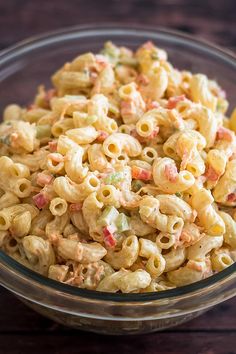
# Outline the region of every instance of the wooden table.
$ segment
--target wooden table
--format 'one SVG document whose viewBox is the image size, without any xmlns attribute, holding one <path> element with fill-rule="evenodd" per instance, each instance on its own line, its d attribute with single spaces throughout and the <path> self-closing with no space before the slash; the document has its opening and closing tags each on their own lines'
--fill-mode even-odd
<svg viewBox="0 0 236 354">
<path fill-rule="evenodd" d="M 75 353 L 86 354 L 94 353 L 99 354 L 109 353 L 116 354 L 120 353 L 125 354 L 134 353 L 155 354 L 236 354 L 236 298 L 228 301 L 218 306 L 199 318 L 176 328 L 155 334 L 126 337 L 117 337 L 101 336 L 84 332 L 75 331 L 60 326 L 30 310 L 12 295 L 0 287 L 0 354 L 26 354 L 30 353 L 39 354 L 71 354 Z M 163 0 L 159 1 L 151 0 L 111 0 L 93 1 L 89 0 L 79 1 L 73 0 L 39 1 L 1 0 L 0 5 L 0 50 L 26 37 L 62 27 L 80 24 L 109 22 L 113 21 L 121 23 L 137 23 L 168 27 L 184 31 L 212 41 L 235 51 L 236 47 L 236 21 L 235 0 Z"/>
<path fill-rule="evenodd" d="M 114 336 L 106 336 L 72 330 L 61 326 L 37 314 L 28 308 L 12 295 L 5 290 L 1 289 L 0 294 L 1 313 L 0 320 L 0 354 L 70 354 L 134 354 L 138 353 L 147 354 L 236 354 L 236 299 L 228 301 L 216 307 L 200 317 L 178 327 L 166 331 L 143 335 L 118 337 Z"/>
</svg>

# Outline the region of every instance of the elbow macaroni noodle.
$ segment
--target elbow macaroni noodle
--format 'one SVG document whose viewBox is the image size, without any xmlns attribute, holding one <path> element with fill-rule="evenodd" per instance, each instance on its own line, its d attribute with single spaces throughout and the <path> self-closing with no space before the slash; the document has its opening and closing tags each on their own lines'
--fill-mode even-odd
<svg viewBox="0 0 236 354">
<path fill-rule="evenodd" d="M 236 109 L 228 119 L 226 114 L 228 103 L 221 88 L 204 74 L 178 70 L 168 62 L 167 53 L 150 42 L 145 43 L 135 52 L 108 42 L 100 54 L 86 53 L 79 56 L 59 69 L 52 77 L 53 89 L 46 90 L 41 85 L 32 106 L 24 108 L 14 103 L 5 108 L 0 129 L 0 248 L 23 265 L 52 279 L 74 286 L 98 291 L 132 293 L 157 292 L 196 282 L 224 269 L 234 263 L 236 250 L 236 154 Z"/>
</svg>

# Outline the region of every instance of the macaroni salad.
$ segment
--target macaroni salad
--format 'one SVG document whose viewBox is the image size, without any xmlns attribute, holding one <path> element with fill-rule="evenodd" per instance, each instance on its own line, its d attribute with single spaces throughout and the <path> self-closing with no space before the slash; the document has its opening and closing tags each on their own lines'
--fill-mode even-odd
<svg viewBox="0 0 236 354">
<path fill-rule="evenodd" d="M 3 122 L 0 126 L 0 248 L 23 265 L 49 278 L 78 287 L 99 291 L 128 293 L 155 292 L 173 288 L 196 282 L 224 269 L 236 261 L 236 121 L 236 109 L 228 120 L 226 113 L 228 105 L 225 93 L 217 83 L 204 75 L 178 70 L 168 61 L 167 53 L 149 41 L 135 51 L 107 42 L 100 54 L 86 53 L 65 64 L 52 77 L 53 88 L 48 90 L 40 86 L 33 103 L 25 108 L 13 103 L 6 107 L 3 114 Z"/>
</svg>

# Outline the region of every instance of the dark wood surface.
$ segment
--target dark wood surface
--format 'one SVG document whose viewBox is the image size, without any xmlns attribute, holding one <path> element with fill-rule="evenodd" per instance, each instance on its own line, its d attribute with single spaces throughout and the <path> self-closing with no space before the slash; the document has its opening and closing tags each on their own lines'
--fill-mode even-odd
<svg viewBox="0 0 236 354">
<path fill-rule="evenodd" d="M 127 337 L 111 337 L 76 331 L 60 326 L 30 310 L 17 299 L 4 289 L 0 287 L 0 354 L 26 354 L 30 353 L 39 354 L 43 353 L 66 354 L 72 354 L 76 353 L 87 354 L 95 353 L 130 354 L 136 353 L 155 354 L 236 354 L 236 299 L 232 299 L 216 307 L 200 317 L 173 329 L 153 334 Z M 151 0 L 105 0 L 99 1 L 83 0 L 43 0 L 39 1 L 31 0 L 0 0 L 0 50 L 12 44 L 27 37 L 63 27 L 80 24 L 110 22 L 147 24 L 181 30 L 224 46 L 233 51 L 236 51 L 236 0 L 163 0 L 159 1 Z"/>
</svg>

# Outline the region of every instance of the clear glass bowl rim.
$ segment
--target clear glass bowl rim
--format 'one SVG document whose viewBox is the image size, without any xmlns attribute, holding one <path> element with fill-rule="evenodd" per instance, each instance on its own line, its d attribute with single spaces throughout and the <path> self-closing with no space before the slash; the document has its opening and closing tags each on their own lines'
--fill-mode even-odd
<svg viewBox="0 0 236 354">
<path fill-rule="evenodd" d="M 219 58 L 229 65 L 236 69 L 236 56 L 231 51 L 223 49 L 205 40 L 199 39 L 181 32 L 158 27 L 142 26 L 133 24 L 129 25 L 122 25 L 114 23 L 107 23 L 107 24 L 75 26 L 55 31 L 48 32 L 42 35 L 31 37 L 16 44 L 0 52 L 0 65 L 7 63 L 10 59 L 14 59 L 23 54 L 47 45 L 64 40 L 89 36 L 110 35 L 115 35 L 126 36 L 132 35 L 139 36 L 156 36 L 160 38 L 171 40 L 193 48 L 198 49 L 206 53 Z M 94 299 L 102 301 L 125 302 L 142 302 L 179 297 L 185 295 L 190 295 L 195 292 L 212 286 L 228 278 L 236 277 L 236 263 L 224 270 L 208 278 L 195 283 L 174 289 L 159 292 L 135 294 L 116 294 L 78 288 L 58 282 L 43 276 L 29 269 L 17 262 L 5 253 L 0 250 L 0 262 L 8 266 L 11 270 L 15 271 L 15 275 L 20 277 L 24 276 L 27 281 L 31 280 L 39 285 L 42 285 L 50 290 L 55 290 L 68 295 L 78 296 L 78 298 Z"/>
</svg>

